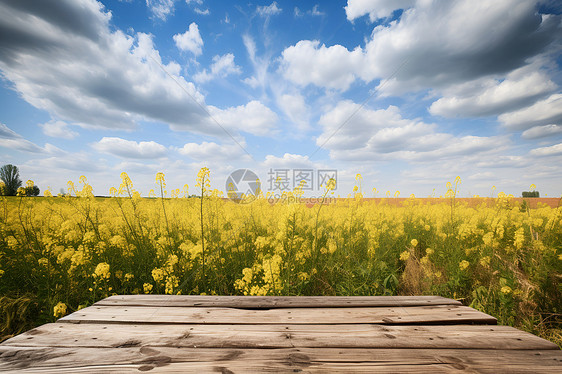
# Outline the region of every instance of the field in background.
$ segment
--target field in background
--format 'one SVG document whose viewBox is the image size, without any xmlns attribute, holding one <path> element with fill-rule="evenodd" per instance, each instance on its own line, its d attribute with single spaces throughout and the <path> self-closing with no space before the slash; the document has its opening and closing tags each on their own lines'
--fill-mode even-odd
<svg viewBox="0 0 562 374">
<path fill-rule="evenodd" d="M 109 295 L 147 293 L 245 295 L 437 295 L 454 298 L 498 318 L 499 323 L 518 327 L 562 344 L 562 213 L 557 199 L 527 199 L 527 203 L 508 197 L 478 200 L 455 198 L 454 193 L 443 199 L 366 199 L 362 198 L 340 199 L 331 204 L 291 204 L 287 202 L 270 203 L 264 197 L 249 204 L 236 204 L 207 189 L 204 174 L 199 181 L 203 188 L 200 198 L 140 198 L 125 175 L 120 189 L 112 192 L 123 197 L 94 198 L 86 186 L 73 194 L 82 197 L 3 198 L 0 205 L 0 336 L 9 336 L 79 309 Z M 165 185 L 162 174 L 160 181 L 161 193 Z"/>
<path fill-rule="evenodd" d="M 514 197 L 509 199 L 512 206 L 521 205 L 525 200 L 529 208 L 536 208 L 542 205 L 551 207 L 552 208 L 557 208 L 560 202 L 560 198 L 528 198 Z M 485 197 L 461 198 L 456 197 L 455 202 L 466 204 L 470 207 L 477 207 L 482 204 L 490 207 L 495 205 L 497 201 L 497 198 Z M 375 198 L 363 197 L 362 199 L 365 201 L 377 203 L 383 203 L 395 206 L 401 206 L 411 198 Z M 442 204 L 445 202 L 444 198 L 416 198 L 417 201 L 422 204 Z M 312 199 L 303 198 L 302 202 L 309 207 L 320 202 L 318 198 Z M 339 198 L 339 200 L 345 201 L 350 198 Z M 328 198 L 326 198 L 326 203 L 330 202 Z"/>
</svg>

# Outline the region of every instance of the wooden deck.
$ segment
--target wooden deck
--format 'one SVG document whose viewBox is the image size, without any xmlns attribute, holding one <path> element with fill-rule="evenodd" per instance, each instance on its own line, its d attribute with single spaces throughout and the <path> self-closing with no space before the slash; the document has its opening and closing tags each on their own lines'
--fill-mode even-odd
<svg viewBox="0 0 562 374">
<path fill-rule="evenodd" d="M 207 372 L 230 373 L 261 372 L 457 372 L 497 373 L 501 372 L 562 373 L 562 353 L 555 344 L 511 327 L 496 325 L 496 319 L 452 300 L 433 296 L 411 297 L 252 297 L 136 295 L 110 297 L 50 324 L 43 325 L 0 344 L 0 371 L 53 373 L 72 372 Z"/>
</svg>

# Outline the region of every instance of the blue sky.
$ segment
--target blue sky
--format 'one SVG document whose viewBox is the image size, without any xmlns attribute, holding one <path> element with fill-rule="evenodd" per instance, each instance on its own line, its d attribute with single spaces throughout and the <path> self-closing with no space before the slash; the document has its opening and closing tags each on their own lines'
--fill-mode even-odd
<svg viewBox="0 0 562 374">
<path fill-rule="evenodd" d="M 400 191 L 402 196 L 444 195 L 446 182 L 462 177 L 460 196 L 489 196 L 500 191 L 518 196 L 533 183 L 544 197 L 562 194 L 562 26 L 561 7 L 557 1 L 446 1 L 384 0 L 243 2 L 199 0 L 42 0 L 0 0 L 0 161 L 19 166 L 22 180 L 33 179 L 43 191 L 48 185 L 55 192 L 85 174 L 97 195 L 107 195 L 110 187 L 120 184 L 119 174 L 125 170 L 144 196 L 154 185 L 154 174 L 164 171 L 169 188 L 180 188 L 187 182 L 193 193 L 197 171 L 204 166 L 210 167 L 213 187 L 224 190 L 227 176 L 236 169 L 247 168 L 256 172 L 267 192 L 271 176 L 288 176 L 291 187 L 297 171 L 311 171 L 314 176 L 308 196 L 319 195 L 318 172 L 337 170 L 338 194 L 345 196 L 352 190 L 357 172 L 363 175 L 363 189 L 368 194 Z"/>
</svg>

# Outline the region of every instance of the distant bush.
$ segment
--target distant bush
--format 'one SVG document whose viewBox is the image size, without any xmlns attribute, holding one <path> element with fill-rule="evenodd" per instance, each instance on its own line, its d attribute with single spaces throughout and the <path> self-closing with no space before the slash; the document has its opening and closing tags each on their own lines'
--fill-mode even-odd
<svg viewBox="0 0 562 374">
<path fill-rule="evenodd" d="M 29 186 L 24 188 L 25 190 L 25 196 L 38 196 L 40 192 L 40 190 L 38 186 L 34 185 L 33 186 Z"/>
<path fill-rule="evenodd" d="M 522 197 L 527 198 L 536 198 L 540 197 L 539 191 L 523 191 L 522 193 Z"/>
</svg>

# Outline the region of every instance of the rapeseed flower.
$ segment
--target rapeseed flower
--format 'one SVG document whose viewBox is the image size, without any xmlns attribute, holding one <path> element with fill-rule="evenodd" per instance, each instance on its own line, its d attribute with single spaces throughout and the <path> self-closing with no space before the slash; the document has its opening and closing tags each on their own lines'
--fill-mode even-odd
<svg viewBox="0 0 562 374">
<path fill-rule="evenodd" d="M 58 318 L 63 316 L 66 314 L 67 310 L 67 306 L 65 303 L 59 302 L 54 306 L 53 311 L 53 313 L 54 317 Z"/>
</svg>

